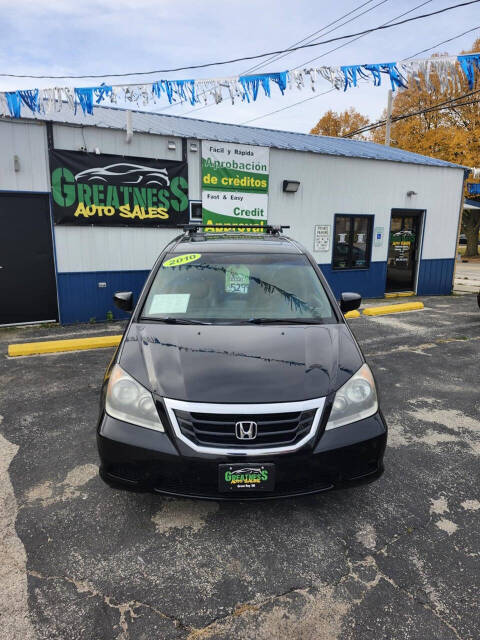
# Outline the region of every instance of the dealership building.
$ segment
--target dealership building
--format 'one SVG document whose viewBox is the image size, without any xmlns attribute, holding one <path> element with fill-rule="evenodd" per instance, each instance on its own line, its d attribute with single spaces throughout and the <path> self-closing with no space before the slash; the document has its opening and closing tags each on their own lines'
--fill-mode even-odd
<svg viewBox="0 0 480 640">
<path fill-rule="evenodd" d="M 113 292 L 131 289 L 137 296 L 162 247 L 179 233 L 177 225 L 203 221 L 215 233 L 222 225 L 290 225 L 288 233 L 312 253 L 337 297 L 342 291 L 357 291 L 365 297 L 383 297 L 386 292 L 415 292 L 419 295 L 451 293 L 465 173 L 462 166 L 373 143 L 211 122 L 174 116 L 96 106 L 94 115 L 73 114 L 67 107 L 46 117 L 0 118 L 0 325 L 57 320 L 68 323 L 123 317 L 112 303 Z"/>
</svg>

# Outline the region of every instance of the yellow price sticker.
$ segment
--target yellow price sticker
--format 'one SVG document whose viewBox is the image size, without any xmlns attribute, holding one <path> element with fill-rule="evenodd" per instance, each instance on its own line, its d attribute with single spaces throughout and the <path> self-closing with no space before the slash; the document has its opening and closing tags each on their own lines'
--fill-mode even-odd
<svg viewBox="0 0 480 640">
<path fill-rule="evenodd" d="M 202 256 L 198 253 L 193 253 L 191 254 L 183 254 L 170 259 L 166 261 L 161 265 L 164 267 L 174 267 L 179 266 L 190 263 L 197 260 Z"/>
</svg>

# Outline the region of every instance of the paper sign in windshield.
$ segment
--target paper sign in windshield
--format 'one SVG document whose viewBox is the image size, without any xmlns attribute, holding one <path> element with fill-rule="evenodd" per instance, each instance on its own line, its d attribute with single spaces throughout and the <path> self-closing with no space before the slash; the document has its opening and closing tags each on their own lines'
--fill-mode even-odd
<svg viewBox="0 0 480 640">
<path fill-rule="evenodd" d="M 230 293 L 247 294 L 248 292 L 250 277 L 250 271 L 246 266 L 238 265 L 232 265 L 226 268 L 225 285 L 225 292 Z"/>
<path fill-rule="evenodd" d="M 186 312 L 189 302 L 190 294 L 155 294 L 150 305 L 149 315 L 158 315 L 184 313 Z"/>
<path fill-rule="evenodd" d="M 191 254 L 183 254 L 170 259 L 162 263 L 162 267 L 172 267 L 179 266 L 190 263 L 197 260 L 202 256 L 198 253 L 193 253 Z"/>
</svg>

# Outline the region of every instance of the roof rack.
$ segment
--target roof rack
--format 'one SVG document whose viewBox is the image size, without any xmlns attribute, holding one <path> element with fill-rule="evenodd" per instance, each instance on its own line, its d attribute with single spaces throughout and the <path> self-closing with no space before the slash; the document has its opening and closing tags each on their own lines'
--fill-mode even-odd
<svg viewBox="0 0 480 640">
<path fill-rule="evenodd" d="M 192 223 L 190 224 L 177 225 L 178 227 L 183 229 L 185 233 L 190 236 L 195 234 L 204 229 L 220 228 L 224 227 L 229 231 L 236 232 L 235 227 L 254 229 L 262 229 L 266 234 L 273 235 L 280 235 L 284 229 L 290 229 L 290 225 L 264 225 L 252 224 L 234 225 L 226 223 L 218 223 L 207 225 Z M 243 232 L 237 231 L 237 233 L 245 233 Z"/>
</svg>

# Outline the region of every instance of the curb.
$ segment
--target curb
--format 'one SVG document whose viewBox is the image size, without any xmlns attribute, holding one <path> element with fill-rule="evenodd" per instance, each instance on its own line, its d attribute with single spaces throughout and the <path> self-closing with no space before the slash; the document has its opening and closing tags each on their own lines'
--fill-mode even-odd
<svg viewBox="0 0 480 640">
<path fill-rule="evenodd" d="M 361 316 L 360 312 L 357 310 L 352 310 L 354 311 L 350 311 L 344 314 L 344 317 L 347 319 L 357 318 Z"/>
<path fill-rule="evenodd" d="M 389 298 L 409 297 L 413 297 L 417 294 L 413 291 L 405 291 L 403 292 L 397 292 L 385 293 L 384 297 L 388 299 Z"/>
<path fill-rule="evenodd" d="M 56 340 L 39 342 L 12 344 L 8 345 L 8 356 L 13 357 L 70 351 L 94 349 L 118 346 L 122 337 L 121 335 L 115 335 L 111 336 L 107 336 L 87 338 Z"/>
<path fill-rule="evenodd" d="M 421 302 L 411 302 L 407 303 L 403 303 L 390 305 L 385 305 L 373 307 L 368 307 L 363 310 L 363 315 L 370 316 L 374 316 L 390 314 L 424 309 L 424 304 Z"/>
</svg>

